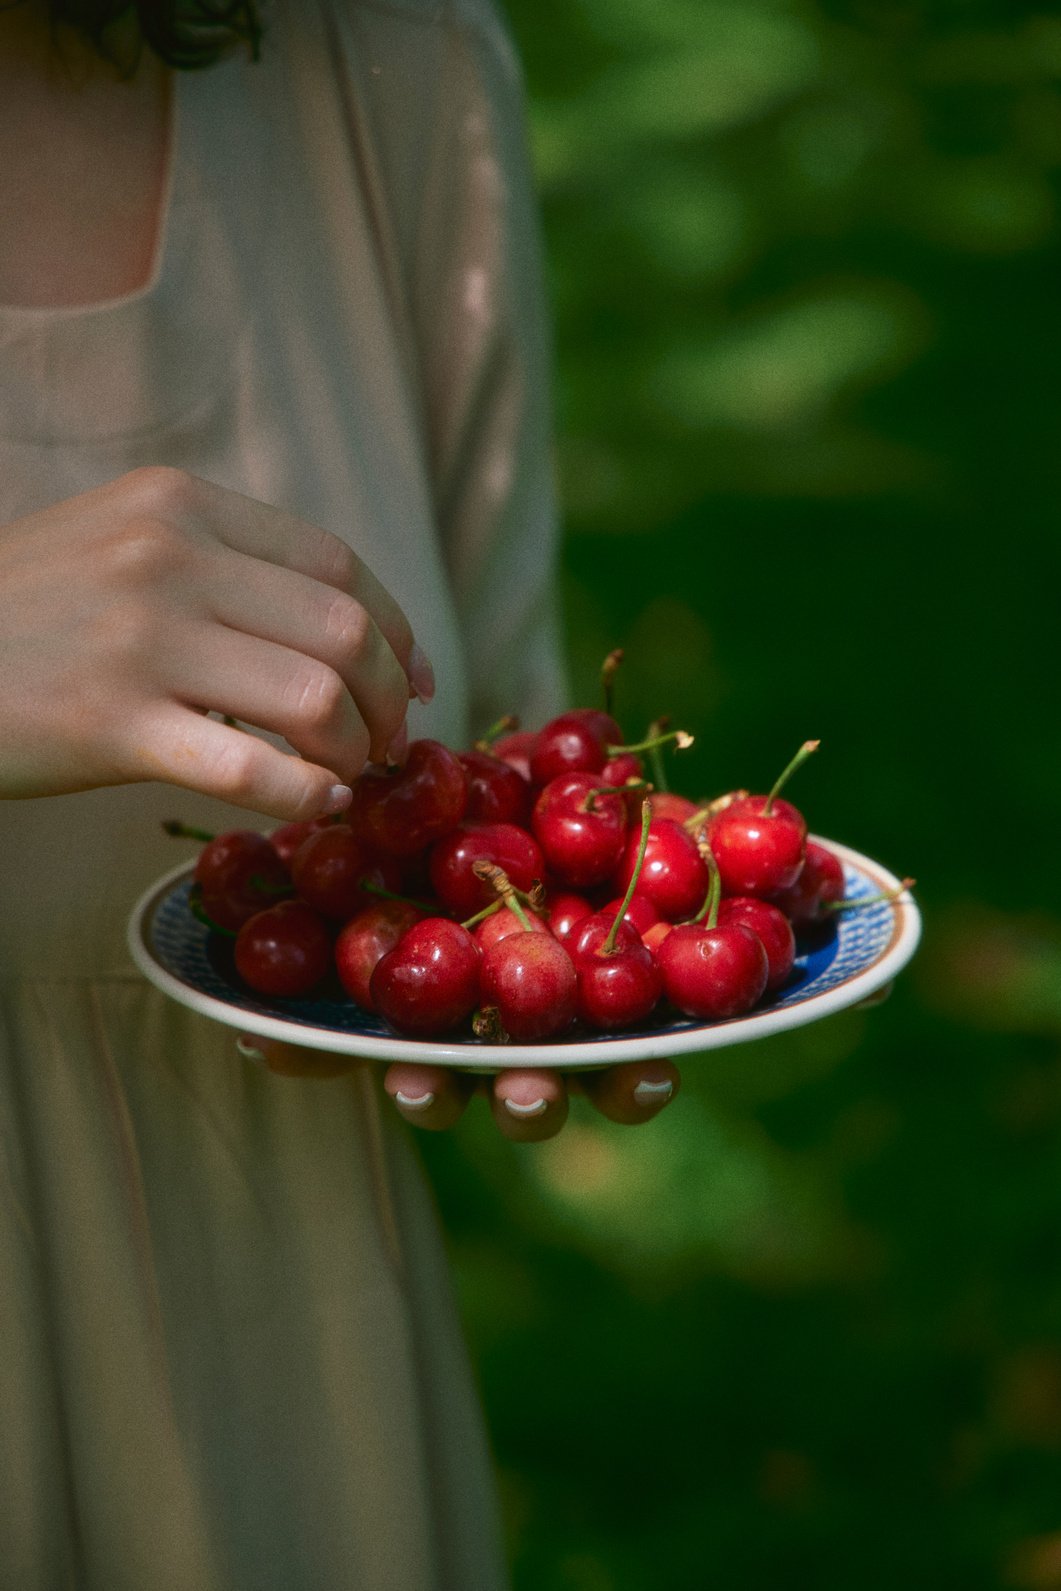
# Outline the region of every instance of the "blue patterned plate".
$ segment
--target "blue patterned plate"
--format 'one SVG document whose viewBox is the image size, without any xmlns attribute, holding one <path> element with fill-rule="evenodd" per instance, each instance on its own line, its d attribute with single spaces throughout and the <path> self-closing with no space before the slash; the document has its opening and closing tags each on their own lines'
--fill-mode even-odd
<svg viewBox="0 0 1061 1591">
<path fill-rule="evenodd" d="M 628 1060 L 705 1050 L 759 1038 L 819 1019 L 864 1000 L 883 988 L 912 957 L 920 937 L 920 913 L 909 894 L 856 911 L 838 913 L 836 925 L 802 948 L 788 984 L 764 1006 L 744 1017 L 710 1025 L 681 1017 L 650 1023 L 624 1033 L 599 1034 L 575 1028 L 561 1042 L 492 1046 L 469 1036 L 429 1042 L 394 1035 L 377 1017 L 358 1008 L 338 987 L 309 998 L 286 1000 L 261 998 L 241 984 L 232 964 L 231 942 L 212 934 L 192 915 L 188 903 L 193 867 L 183 865 L 163 877 L 140 899 L 129 920 L 129 944 L 134 960 L 150 981 L 177 1001 L 240 1031 L 327 1051 L 389 1061 L 403 1058 L 485 1072 L 525 1063 L 571 1070 L 591 1068 Z M 823 841 L 843 860 L 847 899 L 856 900 L 898 887 L 898 880 L 878 864 L 832 841 Z"/>
</svg>

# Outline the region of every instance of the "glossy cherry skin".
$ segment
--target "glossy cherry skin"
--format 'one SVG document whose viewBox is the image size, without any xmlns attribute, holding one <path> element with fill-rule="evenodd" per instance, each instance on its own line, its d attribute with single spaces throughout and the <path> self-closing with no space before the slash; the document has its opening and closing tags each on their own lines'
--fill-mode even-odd
<svg viewBox="0 0 1061 1591">
<path fill-rule="evenodd" d="M 754 897 L 735 896 L 724 898 L 719 905 L 717 920 L 720 926 L 736 921 L 751 929 L 761 941 L 767 955 L 768 965 L 767 992 L 775 992 L 787 982 L 793 969 L 795 957 L 795 937 L 789 920 L 776 906 Z"/>
<path fill-rule="evenodd" d="M 555 937 L 565 943 L 576 927 L 593 914 L 594 908 L 583 895 L 560 889 L 547 891 L 548 920 L 549 926 Z"/>
<path fill-rule="evenodd" d="M 707 868 L 692 837 L 682 825 L 669 818 L 653 818 L 649 827 L 644 865 L 634 893 L 644 896 L 653 904 L 659 916 L 673 922 L 693 916 L 705 902 L 710 881 Z M 626 840 L 621 864 L 614 880 L 615 893 L 625 892 L 633 873 L 639 849 L 640 835 L 632 829 Z"/>
<path fill-rule="evenodd" d="M 281 826 L 268 834 L 269 842 L 285 864 L 289 867 L 296 851 L 305 839 L 314 833 L 334 825 L 337 820 L 332 817 L 320 817 L 315 819 L 295 821 Z"/>
<path fill-rule="evenodd" d="M 576 1012 L 576 971 L 570 955 L 547 930 L 516 933 L 494 942 L 483 953 L 480 987 L 483 1007 L 496 1006 L 504 1031 L 515 1041 L 537 1041 L 558 1037 L 574 1023 Z"/>
<path fill-rule="evenodd" d="M 334 956 L 337 973 L 345 990 L 358 1005 L 367 1010 L 374 1010 L 370 989 L 371 976 L 382 957 L 395 947 L 406 931 L 417 921 L 421 914 L 411 902 L 385 900 L 377 900 L 354 915 L 341 930 L 335 942 Z"/>
<path fill-rule="evenodd" d="M 817 842 L 808 839 L 803 867 L 795 883 L 787 889 L 773 896 L 773 901 L 785 914 L 797 930 L 826 921 L 836 915 L 829 908 L 831 903 L 844 899 L 846 884 L 843 865 L 834 852 Z"/>
<path fill-rule="evenodd" d="M 322 915 L 340 920 L 349 918 L 372 898 L 365 884 L 393 892 L 401 888 L 402 878 L 395 859 L 376 857 L 346 823 L 330 825 L 309 835 L 295 853 L 291 866 L 292 881 L 299 896 Z"/>
<path fill-rule="evenodd" d="M 687 798 L 673 792 L 656 790 L 650 793 L 648 798 L 654 818 L 666 818 L 682 823 L 693 816 L 698 809 L 695 803 Z"/>
<path fill-rule="evenodd" d="M 614 914 L 598 913 L 581 924 L 575 936 L 572 954 L 577 975 L 577 1006 L 579 1018 L 589 1026 L 606 1031 L 626 1028 L 644 1020 L 658 1003 L 662 990 L 661 973 L 654 956 L 644 944 L 636 929 L 626 920 L 619 924 L 612 951 L 606 954 L 602 948 L 613 928 Z"/>
<path fill-rule="evenodd" d="M 703 1020 L 725 1020 L 747 1013 L 765 992 L 769 962 L 762 943 L 754 932 L 738 922 L 709 929 L 701 925 L 691 923 L 675 925 L 656 951 L 666 996 L 685 1015 Z"/>
<path fill-rule="evenodd" d="M 256 914 L 276 902 L 278 897 L 291 892 L 291 880 L 288 870 L 266 836 L 251 830 L 232 830 L 219 835 L 205 845 L 198 857 L 194 871 L 195 882 L 200 886 L 202 907 L 207 917 L 220 928 L 235 931 Z"/>
<path fill-rule="evenodd" d="M 517 730 L 501 737 L 492 743 L 491 752 L 493 756 L 508 763 L 520 773 L 530 785 L 531 780 L 530 759 L 537 740 L 537 731 Z"/>
<path fill-rule="evenodd" d="M 764 812 L 767 796 L 750 796 L 736 800 L 708 822 L 707 835 L 721 875 L 723 892 L 727 894 L 769 896 L 794 884 L 802 868 L 805 854 L 806 823 L 796 809 L 786 802 L 775 800 L 769 813 Z"/>
<path fill-rule="evenodd" d="M 459 759 L 464 769 L 468 787 L 464 821 L 472 823 L 486 823 L 503 822 L 526 826 L 529 822 L 533 796 L 529 781 L 515 766 L 500 758 L 478 750 L 459 753 Z"/>
<path fill-rule="evenodd" d="M 471 934 L 459 924 L 445 918 L 429 917 L 414 924 L 391 951 L 381 958 L 370 979 L 370 995 L 376 1010 L 399 1032 L 422 1037 L 445 1034 L 460 1026 L 470 1015 L 479 1000 L 480 952 Z"/>
<path fill-rule="evenodd" d="M 481 951 L 485 953 L 490 946 L 511 935 L 525 932 L 551 934 L 548 923 L 532 911 L 525 912 L 526 923 L 522 922 L 507 906 L 501 906 L 499 910 L 486 917 L 471 930 Z"/>
<path fill-rule="evenodd" d="M 258 992 L 270 996 L 295 997 L 309 993 L 330 971 L 332 964 L 332 940 L 324 922 L 308 905 L 298 899 L 288 899 L 259 912 L 242 926 L 236 938 L 234 952 L 236 969 L 243 981 Z"/>
<path fill-rule="evenodd" d="M 467 799 L 467 778 L 457 755 L 436 740 L 420 739 L 411 743 L 404 767 L 393 770 L 370 764 L 353 783 L 353 801 L 347 813 L 348 822 L 373 850 L 401 858 L 410 858 L 455 828 L 463 816 Z"/>
<path fill-rule="evenodd" d="M 515 888 L 526 891 L 543 876 L 544 866 L 542 853 L 533 835 L 509 822 L 462 827 L 435 844 L 429 857 L 429 875 L 433 891 L 442 904 L 460 918 L 470 917 L 497 898 L 496 890 L 475 875 L 473 868 L 476 861 L 490 862 L 502 868 Z"/>
<path fill-rule="evenodd" d="M 567 773 L 580 772 L 600 773 L 607 760 L 606 741 L 600 733 L 598 723 L 575 711 L 563 714 L 552 720 L 540 730 L 530 758 L 531 779 L 534 784 L 541 786 Z"/>
<path fill-rule="evenodd" d="M 604 883 L 613 874 L 623 853 L 628 822 L 625 798 L 618 794 L 592 794 L 599 788 L 596 773 L 576 772 L 554 778 L 539 794 L 532 816 L 532 826 L 550 871 L 562 885 L 581 889 Z"/>
</svg>

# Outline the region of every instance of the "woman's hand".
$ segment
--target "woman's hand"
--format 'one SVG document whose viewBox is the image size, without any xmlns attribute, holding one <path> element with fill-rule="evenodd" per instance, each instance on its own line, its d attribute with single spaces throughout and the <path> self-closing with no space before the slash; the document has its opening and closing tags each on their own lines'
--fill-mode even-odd
<svg viewBox="0 0 1061 1591">
<path fill-rule="evenodd" d="M 401 609 L 360 560 L 336 537 L 283 512 L 173 469 L 149 467 L 0 529 L 0 743 L 4 748 L 0 796 L 38 796 L 143 780 L 163 780 L 287 821 L 341 809 L 364 762 L 401 752 L 409 694 L 431 695 L 432 675 Z M 211 709 L 285 738 L 298 758 L 206 715 Z"/>
<path fill-rule="evenodd" d="M 385 1071 L 382 1085 L 402 1116 L 413 1125 L 433 1132 L 448 1129 L 457 1123 L 475 1094 L 485 1094 L 497 1128 L 509 1140 L 526 1143 L 544 1141 L 559 1132 L 567 1119 L 570 1094 L 583 1094 L 605 1118 L 624 1125 L 639 1125 L 652 1119 L 679 1091 L 681 1077 L 674 1063 L 666 1059 L 634 1062 L 584 1073 L 566 1073 L 550 1068 L 509 1069 L 486 1079 L 445 1067 L 397 1062 Z M 242 1038 L 236 1042 L 241 1053 L 279 1075 L 302 1079 L 338 1077 L 365 1063 L 347 1057 L 258 1038 Z"/>
</svg>

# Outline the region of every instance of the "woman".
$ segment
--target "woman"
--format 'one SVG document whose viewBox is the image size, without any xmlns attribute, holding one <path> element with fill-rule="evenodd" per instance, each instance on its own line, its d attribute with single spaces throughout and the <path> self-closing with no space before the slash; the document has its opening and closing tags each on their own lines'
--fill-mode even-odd
<svg viewBox="0 0 1061 1591">
<path fill-rule="evenodd" d="M 4 1181 L 0 1204 L 0 1586 L 35 1591 L 68 1584 L 111 1591 L 473 1588 L 504 1584 L 485 1449 L 428 1198 L 406 1135 L 363 1067 L 313 1083 L 319 1060 L 287 1046 L 263 1046 L 264 1067 L 238 1055 L 229 1033 L 171 1005 L 134 975 L 122 942 L 130 901 L 175 859 L 158 821 L 175 813 L 213 827 L 341 809 L 365 757 L 400 756 L 408 732 L 458 742 L 502 709 L 540 718 L 562 696 L 554 611 L 544 344 L 515 64 L 486 0 L 275 0 L 256 60 L 229 45 L 257 29 L 248 5 L 175 28 L 168 4 L 78 6 L 72 27 L 36 0 L 0 10 L 0 688 L 3 1025 L 0 1029 Z M 554 1073 L 510 1072 L 496 1082 L 490 1107 L 507 1136 L 529 1142 L 562 1126 L 567 1091 Z M 452 1073 L 391 1066 L 384 1087 L 410 1122 L 444 1128 L 461 1114 L 470 1085 Z M 647 1120 L 675 1090 L 674 1068 L 655 1062 L 596 1080 L 594 1102 L 616 1121 Z M 273 735 L 268 741 L 225 726 L 226 713 Z"/>
</svg>

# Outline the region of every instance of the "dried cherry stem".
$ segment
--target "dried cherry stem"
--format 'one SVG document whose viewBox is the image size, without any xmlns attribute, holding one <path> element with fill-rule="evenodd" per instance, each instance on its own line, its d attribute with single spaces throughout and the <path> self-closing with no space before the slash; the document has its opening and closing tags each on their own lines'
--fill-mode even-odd
<svg viewBox="0 0 1061 1591">
<path fill-rule="evenodd" d="M 619 925 L 624 919 L 639 880 L 646 854 L 652 813 L 650 804 L 646 799 L 641 806 L 641 834 L 636 862 L 627 889 L 608 934 L 597 953 L 610 956 L 614 951 Z"/>
<path fill-rule="evenodd" d="M 763 816 L 771 816 L 773 802 L 779 795 L 781 790 L 791 776 L 820 746 L 820 740 L 810 740 L 805 741 L 783 771 L 768 794 L 763 810 Z"/>
<path fill-rule="evenodd" d="M 739 789 L 721 795 L 702 805 L 684 821 L 683 826 L 694 837 L 698 830 L 713 817 L 727 808 L 737 800 L 747 797 L 750 792 L 745 789 Z"/>
<path fill-rule="evenodd" d="M 510 1043 L 510 1036 L 502 1024 L 499 1007 L 492 1005 L 480 1008 L 472 1017 L 472 1029 L 474 1036 L 488 1043 L 505 1044 Z"/>
<path fill-rule="evenodd" d="M 609 716 L 613 716 L 615 678 L 624 660 L 624 652 L 620 647 L 609 652 L 603 662 L 601 669 L 601 681 L 604 699 L 604 710 Z"/>
<path fill-rule="evenodd" d="M 913 888 L 917 882 L 914 877 L 902 879 L 898 885 L 870 896 L 852 900 L 841 900 L 822 903 L 821 909 L 827 911 L 856 911 L 882 903 L 894 903 L 906 891 Z"/>
<path fill-rule="evenodd" d="M 519 892 L 515 888 L 502 868 L 496 864 L 482 859 L 473 863 L 472 870 L 475 876 L 495 890 L 499 898 L 497 905 L 506 905 L 520 923 L 524 931 L 532 931 L 528 917 L 518 897 Z"/>
<path fill-rule="evenodd" d="M 179 820 L 164 820 L 160 826 L 166 834 L 172 837 L 192 839 L 202 843 L 210 843 L 217 837 L 214 833 L 185 824 Z"/>
<path fill-rule="evenodd" d="M 474 749 L 488 754 L 494 742 L 505 734 L 515 731 L 519 726 L 519 720 L 517 716 L 510 714 L 505 714 L 489 727 L 480 738 L 475 741 Z"/>
</svg>

